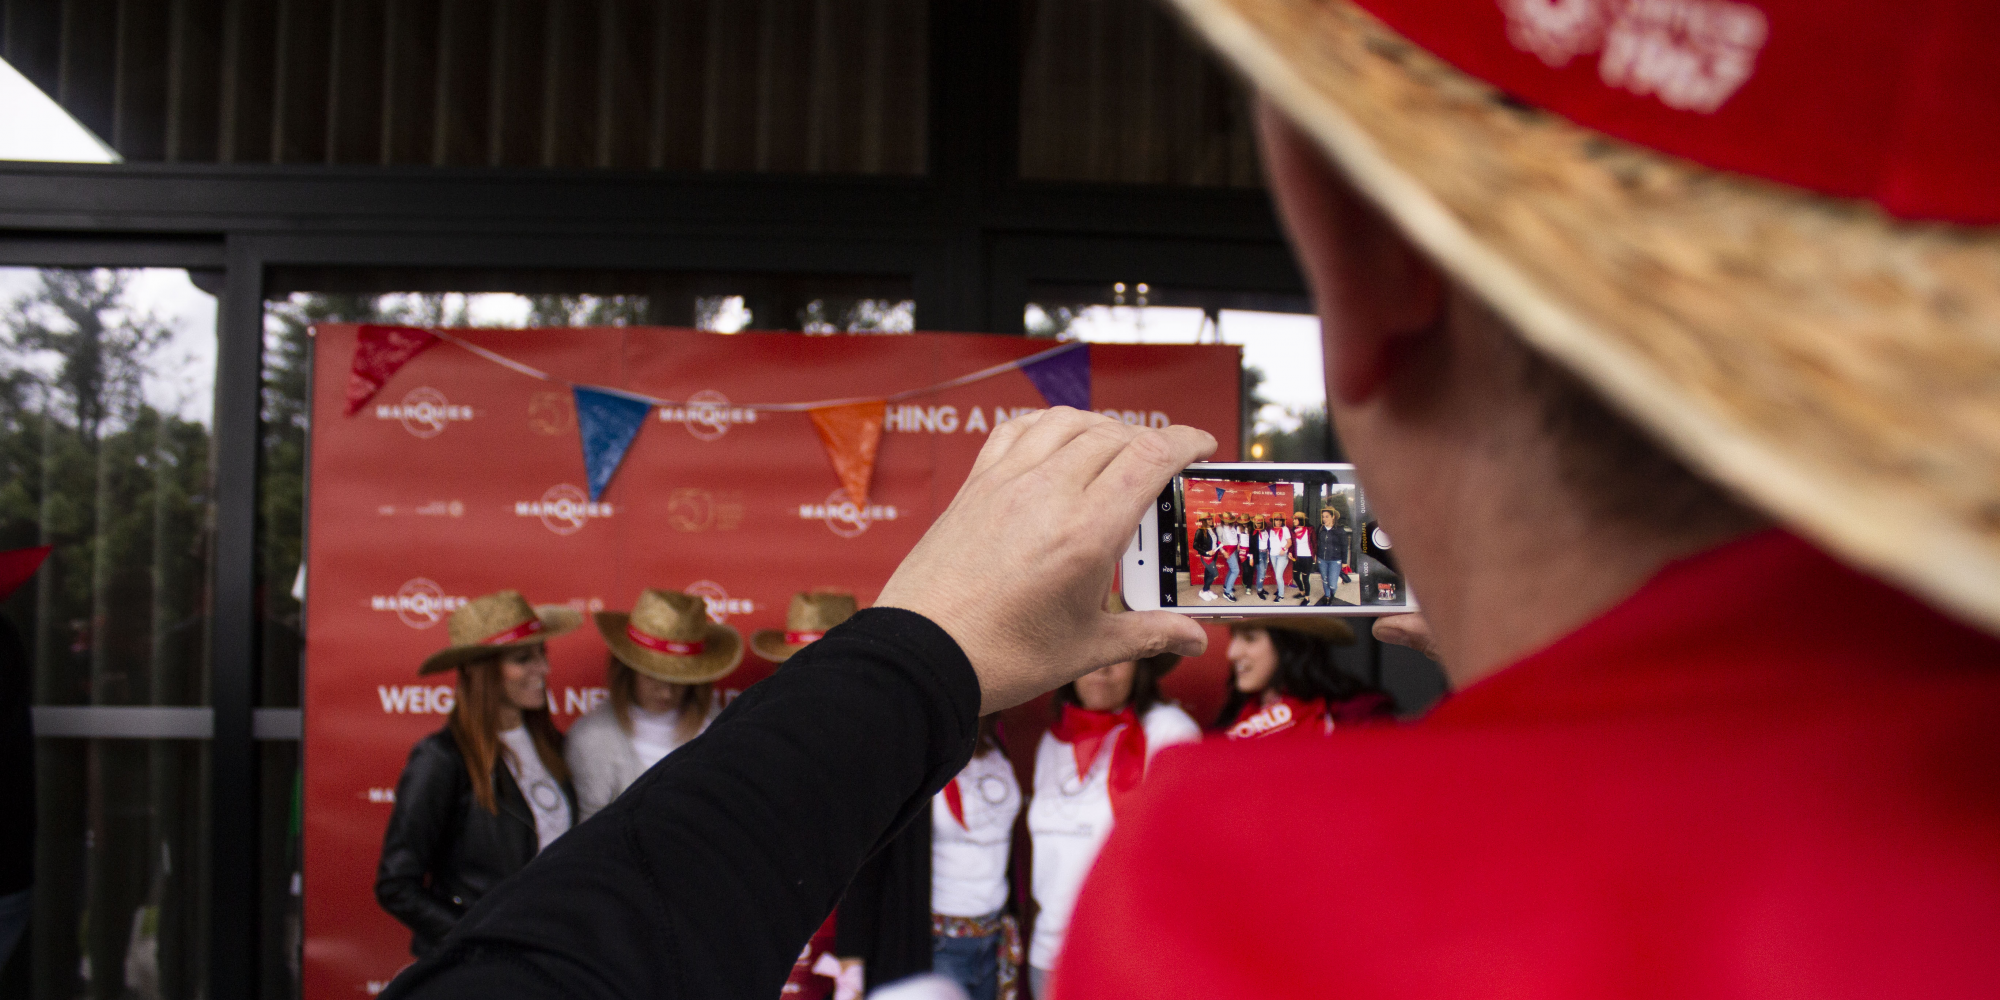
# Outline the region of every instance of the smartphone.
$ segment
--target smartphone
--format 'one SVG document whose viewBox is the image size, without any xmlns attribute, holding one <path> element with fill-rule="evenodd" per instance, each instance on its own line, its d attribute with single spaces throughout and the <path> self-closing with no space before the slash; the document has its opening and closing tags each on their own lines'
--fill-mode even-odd
<svg viewBox="0 0 2000 1000">
<path fill-rule="evenodd" d="M 1170 482 L 1144 516 L 1122 559 L 1121 591 L 1127 605 L 1136 610 L 1169 610 L 1199 617 L 1223 618 L 1310 615 L 1378 616 L 1411 612 L 1418 607 L 1399 571 L 1390 537 L 1377 523 L 1349 464 L 1205 463 L 1190 466 Z"/>
</svg>

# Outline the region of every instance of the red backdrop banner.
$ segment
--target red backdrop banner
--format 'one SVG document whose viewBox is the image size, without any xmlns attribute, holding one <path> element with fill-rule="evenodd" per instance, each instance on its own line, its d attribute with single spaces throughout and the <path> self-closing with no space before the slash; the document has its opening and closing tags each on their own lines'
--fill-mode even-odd
<svg viewBox="0 0 2000 1000">
<path fill-rule="evenodd" d="M 713 616 L 744 631 L 781 626 L 792 593 L 817 586 L 852 590 L 864 607 L 958 488 L 994 424 L 1045 405 L 1032 383 L 1017 371 L 888 407 L 867 503 L 850 502 L 806 413 L 757 412 L 742 405 L 895 394 L 1031 355 L 1048 344 L 1014 337 L 943 334 L 813 337 L 791 334 L 721 334 L 649 328 L 451 332 L 567 382 L 599 385 L 692 404 L 654 410 L 600 501 L 590 501 L 569 386 L 530 378 L 447 343 L 410 359 L 354 417 L 343 415 L 356 326 L 317 327 L 312 448 L 305 719 L 304 994 L 319 1000 L 374 994 L 409 960 L 409 933 L 376 905 L 371 887 L 395 785 L 411 745 L 442 726 L 453 700 L 450 674 L 418 678 L 420 660 L 447 644 L 444 618 L 468 598 L 505 588 L 584 611 L 627 608 L 643 587 L 677 588 L 705 596 Z M 1230 346 L 1092 345 L 1094 405 L 1132 424 L 1201 426 L 1223 442 L 1215 460 L 1236 459 L 1239 353 Z M 550 643 L 550 702 L 562 727 L 604 698 L 605 645 L 588 627 Z M 1171 674 L 1167 690 L 1201 719 L 1216 712 L 1223 692 L 1226 633 L 1214 629 L 1210 652 Z M 1007 714 L 1008 747 L 1023 772 L 1049 714 L 1045 698 Z M 716 685 L 727 697 L 768 675 L 772 666 L 747 653 L 742 667 Z"/>
</svg>

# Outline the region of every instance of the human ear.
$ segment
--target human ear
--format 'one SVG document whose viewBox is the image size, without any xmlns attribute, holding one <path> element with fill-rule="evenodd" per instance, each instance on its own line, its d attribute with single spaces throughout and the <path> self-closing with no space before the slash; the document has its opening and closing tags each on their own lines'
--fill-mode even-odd
<svg viewBox="0 0 2000 1000">
<path fill-rule="evenodd" d="M 1259 133 L 1265 169 L 1284 223 L 1320 313 L 1328 389 L 1337 401 L 1351 405 L 1367 401 L 1384 387 L 1397 362 L 1417 340 L 1440 329 L 1446 301 L 1446 283 L 1442 273 L 1327 162 L 1309 138 L 1267 102 L 1259 102 Z"/>
</svg>

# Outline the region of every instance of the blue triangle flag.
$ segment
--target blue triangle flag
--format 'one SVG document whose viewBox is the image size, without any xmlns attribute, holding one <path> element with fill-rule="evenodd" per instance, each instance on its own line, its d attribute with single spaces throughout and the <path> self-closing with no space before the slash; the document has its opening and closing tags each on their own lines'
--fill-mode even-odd
<svg viewBox="0 0 2000 1000">
<path fill-rule="evenodd" d="M 1220 486 L 1215 487 L 1216 499 L 1219 502 L 1223 501 L 1225 497 L 1225 488 Z"/>
<path fill-rule="evenodd" d="M 573 392 L 587 476 L 588 492 L 593 503 L 600 499 L 652 408 L 650 404 L 622 395 L 577 385 Z"/>
<path fill-rule="evenodd" d="M 1090 370 L 1089 345 L 1082 345 L 1023 366 L 1021 370 L 1033 383 L 1050 406 L 1069 406 L 1086 411 L 1091 409 L 1092 396 Z"/>
</svg>

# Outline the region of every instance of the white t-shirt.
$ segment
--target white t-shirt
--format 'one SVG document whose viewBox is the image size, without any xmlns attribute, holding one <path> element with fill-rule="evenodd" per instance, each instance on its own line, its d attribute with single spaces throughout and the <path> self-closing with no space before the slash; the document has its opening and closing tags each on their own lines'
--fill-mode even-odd
<svg viewBox="0 0 2000 1000">
<path fill-rule="evenodd" d="M 572 827 L 572 816 L 568 800 L 560 785 L 549 772 L 536 752 L 532 739 L 523 725 L 499 733 L 501 741 L 511 753 L 502 755 L 534 816 L 538 840 L 538 850 L 544 849 Z"/>
<path fill-rule="evenodd" d="M 642 774 L 685 743 L 677 738 L 679 710 L 662 713 L 650 712 L 634 704 L 628 709 L 632 727 L 631 741 Z M 709 710 L 702 720 L 696 735 L 705 730 L 720 712 L 720 698 L 712 698 Z"/>
<path fill-rule="evenodd" d="M 1046 732 L 1038 747 L 1034 776 L 1034 791 L 1027 822 L 1033 848 L 1032 893 L 1040 908 L 1028 949 L 1029 965 L 1045 970 L 1054 969 L 1080 887 L 1112 826 L 1113 817 L 1108 788 L 1108 773 L 1115 736 L 1107 738 L 1087 774 L 1078 776 L 1071 746 Z M 1178 706 L 1163 703 L 1150 708 L 1141 721 L 1146 733 L 1148 763 L 1163 747 L 1200 740 L 1200 726 Z"/>
<path fill-rule="evenodd" d="M 964 816 L 963 825 L 951 811 L 944 791 L 933 797 L 932 911 L 948 916 L 977 917 L 993 913 L 1005 905 L 1009 888 L 1008 864 L 1014 823 L 1022 804 L 1021 791 L 1011 764 L 1004 753 L 993 750 L 975 756 L 954 779 Z"/>
</svg>

